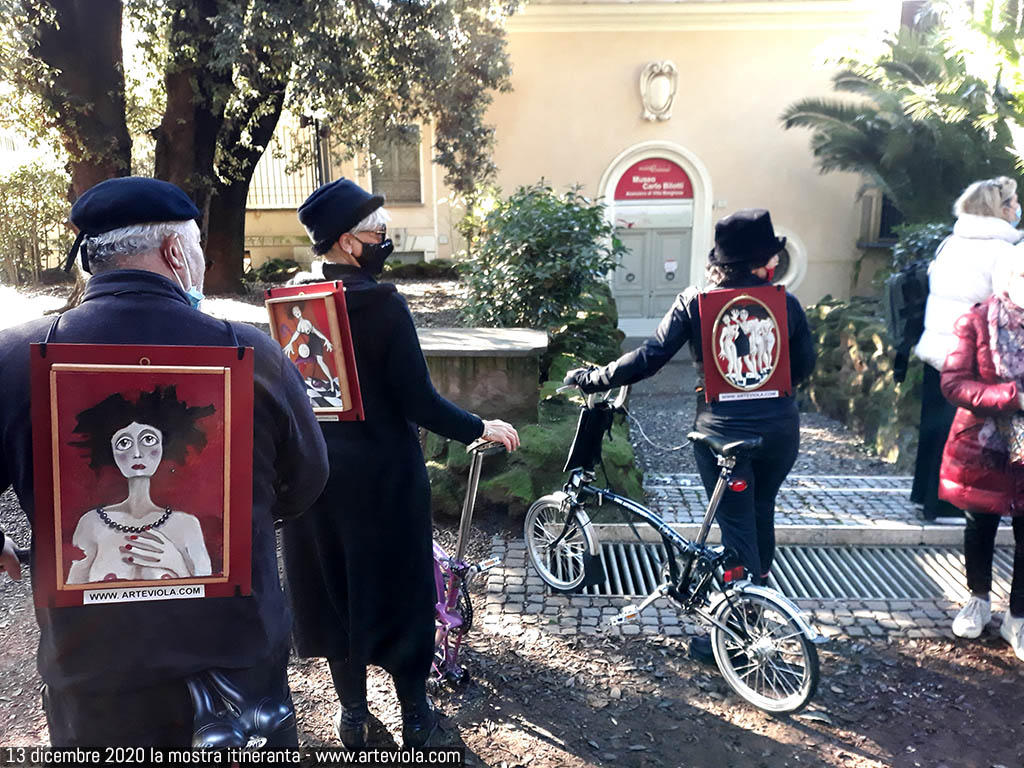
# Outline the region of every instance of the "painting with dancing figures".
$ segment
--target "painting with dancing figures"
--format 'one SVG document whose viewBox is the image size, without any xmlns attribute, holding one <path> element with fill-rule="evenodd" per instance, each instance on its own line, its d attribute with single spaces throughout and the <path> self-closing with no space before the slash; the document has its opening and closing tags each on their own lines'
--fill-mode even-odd
<svg viewBox="0 0 1024 768">
<path fill-rule="evenodd" d="M 707 402 L 772 398 L 791 395 L 792 390 L 789 363 L 786 296 L 784 286 L 766 285 L 736 289 L 719 289 L 700 294 L 699 301 L 704 358 L 705 396 Z"/>
<path fill-rule="evenodd" d="M 32 408 L 36 504 L 34 529 L 38 602 L 58 606 L 250 594 L 253 390 L 253 353 L 249 347 L 147 347 L 122 345 L 32 344 Z"/>
<path fill-rule="evenodd" d="M 265 304 L 269 314 L 271 334 L 299 370 L 305 383 L 311 405 L 319 420 L 362 420 L 363 414 L 343 286 L 340 281 L 268 289 L 265 293 Z"/>
</svg>

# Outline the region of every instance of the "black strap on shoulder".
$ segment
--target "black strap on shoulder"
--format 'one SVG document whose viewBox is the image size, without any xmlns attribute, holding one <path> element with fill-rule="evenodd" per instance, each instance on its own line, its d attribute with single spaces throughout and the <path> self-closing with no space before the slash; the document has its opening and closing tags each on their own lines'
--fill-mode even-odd
<svg viewBox="0 0 1024 768">
<path fill-rule="evenodd" d="M 46 336 L 40 346 L 40 352 L 42 357 L 45 358 L 47 353 L 47 345 L 56 342 L 56 332 L 62 315 L 58 314 L 49 327 Z"/>
<path fill-rule="evenodd" d="M 240 360 L 244 358 L 245 348 L 239 341 L 235 330 L 232 324 L 227 320 L 222 320 L 225 326 L 231 339 L 231 345 L 237 348 L 238 359 Z"/>
</svg>

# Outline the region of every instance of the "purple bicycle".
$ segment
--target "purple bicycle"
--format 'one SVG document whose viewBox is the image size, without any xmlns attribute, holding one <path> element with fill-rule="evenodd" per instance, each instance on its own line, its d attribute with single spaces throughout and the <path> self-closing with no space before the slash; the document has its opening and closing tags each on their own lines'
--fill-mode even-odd
<svg viewBox="0 0 1024 768">
<path fill-rule="evenodd" d="M 471 578 L 500 564 L 500 559 L 495 557 L 471 564 L 464 560 L 468 544 L 483 458 L 505 450 L 501 444 L 480 439 L 468 446 L 467 451 L 471 456 L 468 484 L 461 514 L 458 536 L 454 553 L 450 555 L 435 539 L 433 543 L 434 575 L 437 595 L 435 615 L 435 655 L 428 684 L 434 690 L 439 690 L 445 683 L 454 687 L 464 684 L 469 676 L 459 662 L 459 655 L 463 639 L 471 628 L 473 616 L 472 605 L 467 585 Z"/>
</svg>

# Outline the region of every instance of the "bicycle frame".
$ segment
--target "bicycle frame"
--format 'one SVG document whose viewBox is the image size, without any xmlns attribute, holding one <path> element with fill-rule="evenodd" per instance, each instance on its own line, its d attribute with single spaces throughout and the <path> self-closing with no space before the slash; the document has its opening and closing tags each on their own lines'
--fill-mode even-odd
<svg viewBox="0 0 1024 768">
<path fill-rule="evenodd" d="M 713 519 L 732 474 L 736 459 L 721 457 L 719 461 L 721 470 L 697 537 L 692 541 L 684 537 L 647 507 L 608 489 L 594 487 L 589 483 L 593 478 L 592 473 L 576 469 L 563 490 L 573 506 L 584 506 L 588 501 L 596 499 L 596 506 L 601 507 L 608 503 L 621 509 L 651 526 L 661 537 L 665 546 L 674 589 L 689 591 L 689 581 L 692 576 L 694 563 L 702 557 L 714 566 L 726 561 L 729 553 L 725 551 L 717 553 L 705 546 Z M 685 571 L 679 573 L 676 554 L 686 559 Z M 588 519 L 587 525 L 594 524 Z M 597 551 L 590 555 L 598 556 Z"/>
<path fill-rule="evenodd" d="M 472 624 L 472 607 L 466 587 L 469 580 L 478 573 L 488 570 L 501 563 L 498 558 L 490 558 L 475 564 L 467 563 L 464 558 L 469 539 L 482 464 L 484 456 L 497 451 L 499 445 L 477 440 L 466 449 L 471 455 L 468 486 L 461 513 L 458 537 L 454 555 L 450 555 L 437 541 L 433 542 L 434 577 L 437 599 L 435 607 L 435 656 L 432 668 L 432 678 L 439 683 L 445 680 L 457 684 L 465 678 L 465 671 L 458 661 L 462 641 Z M 459 606 L 460 596 L 464 603 Z"/>
<path fill-rule="evenodd" d="M 775 590 L 750 583 L 731 548 L 707 545 L 711 525 L 727 491 L 741 493 L 747 489 L 747 479 L 732 477 L 739 460 L 762 447 L 762 438 L 741 439 L 691 432 L 686 437 L 708 448 L 716 457 L 719 472 L 696 536 L 690 541 L 645 505 L 594 484 L 601 457 L 601 445 L 625 399 L 625 386 L 612 401 L 608 392 L 587 396 L 565 466 L 570 478 L 561 491 L 537 498 L 523 523 L 528 556 L 543 581 L 556 592 L 578 591 L 605 578 L 597 524 L 603 507 L 624 512 L 631 528 L 637 519 L 656 530 L 665 548 L 664 562 L 655 555 L 654 566 L 644 557 L 645 582 L 658 584 L 638 604 L 627 605 L 608 622 L 614 626 L 637 620 L 643 610 L 662 597 L 670 598 L 682 612 L 711 627 L 710 640 L 715 662 L 729 686 L 748 702 L 770 713 L 790 713 L 807 705 L 820 681 L 820 665 L 814 645 L 826 641 L 802 616 L 794 603 Z M 612 579 L 617 582 L 616 568 L 612 559 Z M 625 580 L 632 592 L 632 579 Z M 633 566 L 641 567 L 634 555 Z"/>
<path fill-rule="evenodd" d="M 718 457 L 720 472 L 697 537 L 693 540 L 687 539 L 644 505 L 606 489 L 590 486 L 591 474 L 583 471 L 575 470 L 564 490 L 567 502 L 572 506 L 584 507 L 587 501 L 596 499 L 598 508 L 607 503 L 625 511 L 651 526 L 662 538 L 668 559 L 669 579 L 658 586 L 639 606 L 627 607 L 613 623 L 624 623 L 634 618 L 644 609 L 660 597 L 667 596 L 678 602 L 686 612 L 696 614 L 710 624 L 714 625 L 735 639 L 740 639 L 732 628 L 717 621 L 713 615 L 722 600 L 730 600 L 734 589 L 781 598 L 774 590 L 754 585 L 747 580 L 727 581 L 719 574 L 719 567 L 724 565 L 731 556 L 730 550 L 717 551 L 707 546 L 706 542 L 714 516 L 731 479 L 736 460 L 731 457 Z M 801 631 L 812 642 L 821 643 L 825 639 L 795 611 Z M 721 596 L 710 602 L 705 599 L 713 580 Z M 681 571 L 676 556 L 685 560 Z M 695 571 L 700 575 L 697 583 L 692 583 Z M 584 525 L 594 525 L 588 516 Z M 555 543 L 567 532 L 563 531 Z"/>
<path fill-rule="evenodd" d="M 669 580 L 659 585 L 639 606 L 627 608 L 614 623 L 622 623 L 633 618 L 660 596 L 669 596 L 681 604 L 686 611 L 695 613 L 735 638 L 734 630 L 721 624 L 711 615 L 723 599 L 728 600 L 735 589 L 758 592 L 765 589 L 754 585 L 748 580 L 728 581 L 720 573 L 732 555 L 730 550 L 715 550 L 705 545 L 718 508 L 731 480 L 737 457 L 717 454 L 716 458 L 720 471 L 697 536 L 691 541 L 679 534 L 666 522 L 645 506 L 611 491 L 591 485 L 596 476 L 592 465 L 572 468 L 569 480 L 563 488 L 569 512 L 574 508 L 583 513 L 583 526 L 593 526 L 593 522 L 585 512 L 586 503 L 595 500 L 598 507 L 610 503 L 651 526 L 661 536 L 668 558 Z M 614 400 L 603 399 L 608 393 L 595 393 L 586 397 L 586 411 L 604 407 L 614 412 L 621 410 L 628 394 L 628 387 L 622 386 Z M 810 641 L 817 643 L 825 640 L 808 622 L 798 619 L 801 630 Z M 711 605 L 706 597 L 713 580 L 722 596 Z M 573 515 L 566 514 L 565 528 L 550 546 L 557 546 L 569 531 Z M 591 563 L 600 556 L 598 551 L 590 551 Z M 681 571 L 676 558 L 677 554 L 685 561 Z M 590 453 L 591 459 L 600 456 L 598 435 L 598 451 Z M 588 536 L 586 541 L 597 542 L 597 536 Z M 695 569 L 700 579 L 692 585 Z M 594 583 L 585 575 L 583 584 Z M 794 605 L 793 614 L 800 615 Z M 579 427 L 573 444 L 579 437 Z M 572 387 L 562 387 L 560 392 Z"/>
</svg>

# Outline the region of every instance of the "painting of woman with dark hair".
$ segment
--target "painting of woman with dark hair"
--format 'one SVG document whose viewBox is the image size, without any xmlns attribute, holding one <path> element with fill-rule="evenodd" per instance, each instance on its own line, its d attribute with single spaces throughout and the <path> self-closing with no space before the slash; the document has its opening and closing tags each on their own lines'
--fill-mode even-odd
<svg viewBox="0 0 1024 768">
<path fill-rule="evenodd" d="M 189 449 L 201 451 L 207 443 L 205 433 L 196 426 L 199 420 L 214 413 L 214 405 L 190 406 L 178 399 L 175 386 L 156 387 L 150 392 L 142 392 L 133 403 L 118 392 L 78 414 L 74 433 L 82 438 L 71 444 L 88 452 L 91 468 L 98 473 L 104 466 L 116 466 L 127 482 L 128 496 L 121 501 L 89 510 L 79 519 L 72 541 L 86 555 L 70 565 L 66 583 L 75 584 L 120 580 L 151 580 L 211 576 L 211 562 L 197 516 L 154 502 L 150 494 L 150 481 L 164 459 L 183 464 Z"/>
</svg>

